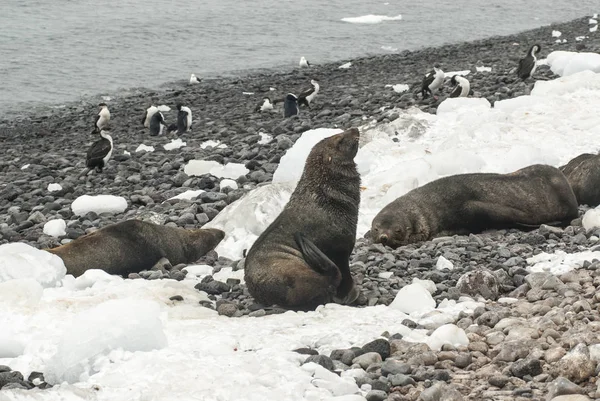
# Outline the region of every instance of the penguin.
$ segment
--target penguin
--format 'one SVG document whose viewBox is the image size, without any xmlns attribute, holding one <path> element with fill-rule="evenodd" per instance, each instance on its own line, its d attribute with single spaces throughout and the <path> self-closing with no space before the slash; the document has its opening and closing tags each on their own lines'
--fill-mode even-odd
<svg viewBox="0 0 600 401">
<path fill-rule="evenodd" d="M 111 158 L 113 150 L 113 141 L 108 130 L 99 130 L 101 139 L 93 143 L 87 151 L 86 160 L 86 168 L 79 176 L 87 175 L 92 168 L 98 173 L 101 173 L 103 169 Z"/>
<path fill-rule="evenodd" d="M 200 80 L 196 75 L 192 73 L 190 79 L 189 83 L 192 84 L 197 84 L 201 82 L 201 78 Z"/>
<path fill-rule="evenodd" d="M 256 112 L 260 112 L 269 111 L 273 109 L 273 104 L 270 99 L 269 97 L 264 97 L 262 101 L 257 104 L 254 111 Z"/>
<path fill-rule="evenodd" d="M 535 43 L 530 49 L 527 54 L 527 56 L 519 60 L 519 64 L 517 70 L 517 74 L 520 79 L 525 80 L 531 77 L 535 71 L 537 67 L 537 61 L 536 54 L 541 51 L 541 45 Z"/>
<path fill-rule="evenodd" d="M 310 67 L 310 63 L 308 62 L 304 56 L 302 56 L 299 62 L 299 67 L 302 68 L 306 67 Z"/>
<path fill-rule="evenodd" d="M 423 80 L 422 85 L 421 91 L 423 98 L 426 98 L 428 93 L 433 96 L 432 91 L 440 88 L 444 81 L 445 75 L 438 64 L 435 64 L 433 70 L 426 74 Z"/>
<path fill-rule="evenodd" d="M 157 106 L 151 105 L 146 111 L 142 120 L 142 123 L 145 128 L 149 127 L 150 121 L 152 117 L 158 110 Z"/>
<path fill-rule="evenodd" d="M 451 84 L 455 86 L 449 96 L 450 98 L 463 97 L 467 97 L 469 93 L 470 89 L 470 85 L 469 81 L 465 78 L 459 75 L 454 75 L 451 80 Z"/>
<path fill-rule="evenodd" d="M 312 87 L 304 90 L 305 91 L 302 91 L 298 97 L 298 103 L 299 105 L 303 105 L 303 104 L 310 108 L 310 104 L 314 99 L 318 93 L 320 88 L 319 84 L 315 79 L 311 80 Z"/>
<path fill-rule="evenodd" d="M 163 114 L 159 111 L 155 112 L 157 113 L 154 113 L 150 121 L 149 126 L 150 135 L 153 136 L 157 136 L 163 134 L 166 127 L 164 118 Z"/>
<path fill-rule="evenodd" d="M 177 118 L 177 133 L 179 134 L 187 132 L 191 130 L 192 120 L 192 114 L 191 110 L 187 107 L 181 104 L 177 104 L 178 115 Z"/>
<path fill-rule="evenodd" d="M 101 102 L 98 106 L 100 107 L 100 110 L 96 118 L 95 122 L 95 126 L 94 133 L 96 133 L 101 130 L 108 127 L 108 125 L 110 118 L 110 112 L 106 104 Z"/>
<path fill-rule="evenodd" d="M 284 117 L 287 118 L 299 114 L 298 99 L 294 94 L 290 93 L 288 93 L 284 100 Z"/>
</svg>

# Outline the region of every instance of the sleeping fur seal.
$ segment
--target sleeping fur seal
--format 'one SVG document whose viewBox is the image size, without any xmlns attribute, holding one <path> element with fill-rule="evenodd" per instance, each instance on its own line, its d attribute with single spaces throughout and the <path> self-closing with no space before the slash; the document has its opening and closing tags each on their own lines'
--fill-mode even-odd
<svg viewBox="0 0 600 401">
<path fill-rule="evenodd" d="M 101 269 L 108 273 L 121 275 L 126 277 L 129 273 L 138 272 L 150 268 L 163 257 L 169 260 L 172 265 L 194 262 L 211 250 L 215 248 L 224 237 L 224 232 L 217 229 L 207 229 L 189 230 L 159 225 L 139 220 L 129 220 L 107 226 L 92 233 L 81 237 L 69 243 L 46 251 L 58 255 L 62 259 L 67 269 L 67 273 L 77 277 L 90 269 Z"/>
<path fill-rule="evenodd" d="M 437 236 L 474 233 L 493 228 L 530 227 L 538 226 L 544 223 L 565 225 L 578 216 L 577 202 L 566 178 L 557 168 L 546 165 L 533 165 L 508 174 L 497 174 L 483 173 L 454 175 L 436 180 L 413 190 L 384 207 L 373 220 L 370 235 L 374 242 L 382 243 L 393 248 L 410 243 L 428 240 Z"/>
<path fill-rule="evenodd" d="M 297 309 L 313 309 L 318 305 L 334 301 L 345 304 L 351 303 L 359 296 L 349 269 L 349 258 L 355 243 L 360 197 L 360 177 L 353 159 L 358 150 L 359 132 L 355 127 L 344 132 L 322 140 L 313 147 L 306 161 L 302 176 L 290 199 L 279 216 L 258 238 L 248 252 L 245 263 L 245 280 L 250 294 L 259 302 L 266 305 L 277 305 Z"/>
<path fill-rule="evenodd" d="M 584 153 L 571 160 L 567 165 L 559 167 L 566 177 L 573 190 L 577 200 L 580 205 L 586 205 L 593 207 L 600 205 L 600 155 Z"/>
</svg>

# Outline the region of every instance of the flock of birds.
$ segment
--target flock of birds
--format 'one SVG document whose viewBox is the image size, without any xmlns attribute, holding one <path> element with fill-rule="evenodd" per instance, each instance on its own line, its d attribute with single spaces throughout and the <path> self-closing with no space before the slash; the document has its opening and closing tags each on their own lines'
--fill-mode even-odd
<svg viewBox="0 0 600 401">
<path fill-rule="evenodd" d="M 99 134 L 101 138 L 92 144 L 88 150 L 86 157 L 86 169 L 78 176 L 87 175 L 92 169 L 100 174 L 111 157 L 114 149 L 113 140 L 108 130 L 110 118 L 110 111 L 105 103 L 99 103 L 100 109 L 95 121 L 93 134 Z M 190 108 L 177 103 L 177 123 L 167 127 L 164 116 L 158 107 L 151 105 L 146 111 L 142 120 L 143 126 L 149 129 L 150 135 L 155 136 L 161 135 L 166 132 L 176 132 L 180 134 L 190 131 L 192 126 L 192 112 Z M 283 101 L 284 119 L 299 114 L 301 105 L 309 108 L 320 90 L 320 84 L 313 79 L 310 87 L 304 90 L 297 96 L 290 92 L 282 99 L 271 99 L 266 97 L 256 106 L 255 112 L 273 111 L 273 105 Z M 445 74 L 437 63 L 431 71 L 426 74 L 422 82 L 420 93 L 424 99 L 429 96 L 433 96 L 433 92 L 441 88 L 445 81 Z M 536 56 L 541 50 L 540 44 L 535 44 L 529 50 L 526 56 L 520 60 L 516 72 L 517 76 L 523 80 L 530 78 L 536 70 L 537 64 Z M 453 88 L 449 96 L 450 98 L 467 97 L 470 91 L 470 82 L 464 77 L 455 73 L 450 81 Z M 302 56 L 299 63 L 300 68 L 310 67 L 310 63 Z M 189 84 L 201 83 L 201 79 L 191 73 Z"/>
</svg>

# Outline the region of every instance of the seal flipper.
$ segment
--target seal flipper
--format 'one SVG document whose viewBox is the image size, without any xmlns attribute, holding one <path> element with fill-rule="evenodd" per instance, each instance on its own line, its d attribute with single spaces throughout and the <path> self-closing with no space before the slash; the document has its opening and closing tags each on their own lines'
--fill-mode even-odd
<svg viewBox="0 0 600 401">
<path fill-rule="evenodd" d="M 341 274 L 338 266 L 325 255 L 313 242 L 308 239 L 300 232 L 295 232 L 294 238 L 300 250 L 305 261 L 313 270 L 322 275 L 334 277 L 339 277 Z"/>
</svg>

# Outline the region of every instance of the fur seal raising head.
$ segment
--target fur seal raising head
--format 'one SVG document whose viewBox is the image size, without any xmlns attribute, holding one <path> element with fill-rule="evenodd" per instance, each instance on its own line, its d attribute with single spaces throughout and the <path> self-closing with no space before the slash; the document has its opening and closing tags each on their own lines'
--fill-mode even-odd
<svg viewBox="0 0 600 401">
<path fill-rule="evenodd" d="M 67 269 L 67 273 L 77 277 L 90 269 L 98 269 L 103 270 L 110 274 L 117 274 L 125 277 L 130 273 L 136 273 L 150 268 L 162 258 L 168 259 L 172 265 L 194 262 L 211 250 L 215 248 L 224 237 L 224 232 L 217 229 L 207 229 L 189 230 L 159 225 L 139 220 L 129 220 L 107 226 L 92 233 L 81 237 L 65 245 L 45 250 L 62 258 Z"/>
<path fill-rule="evenodd" d="M 360 177 L 353 159 L 358 151 L 359 131 L 355 127 L 344 132 L 322 140 L 313 147 L 306 161 L 302 176 L 284 209 L 271 225 L 260 235 L 248 252 L 245 263 L 245 280 L 250 294 L 259 302 L 266 305 L 276 305 L 298 309 L 313 309 L 319 305 L 333 301 L 344 304 L 352 303 L 359 295 L 350 272 L 349 259 L 355 243 L 360 197 Z"/>
<path fill-rule="evenodd" d="M 518 228 L 538 226 L 542 224 L 567 224 L 578 215 L 577 201 L 565 176 L 556 168 L 546 165 L 533 165 L 508 174 L 492 174 L 488 173 L 462 174 L 441 178 L 411 191 L 392 202 L 382 209 L 373 220 L 370 235 L 373 241 L 395 248 L 402 245 L 428 240 L 437 236 L 473 233 L 495 228 Z"/>
<path fill-rule="evenodd" d="M 600 155 L 584 153 L 571 160 L 567 165 L 559 167 L 566 177 L 573 190 L 577 200 L 580 205 L 586 205 L 593 207 L 600 205 Z"/>
</svg>

